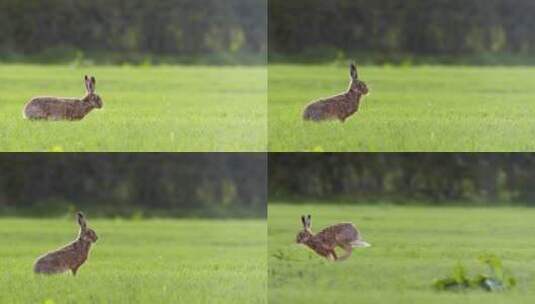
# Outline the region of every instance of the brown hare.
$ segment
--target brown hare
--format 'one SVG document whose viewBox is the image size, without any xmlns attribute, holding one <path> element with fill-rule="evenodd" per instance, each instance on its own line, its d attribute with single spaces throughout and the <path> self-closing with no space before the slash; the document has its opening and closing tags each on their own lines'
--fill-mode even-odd
<svg viewBox="0 0 535 304">
<path fill-rule="evenodd" d="M 306 217 L 302 215 L 301 219 L 304 229 L 297 234 L 296 242 L 299 244 L 304 244 L 313 250 L 318 254 L 332 261 L 342 261 L 351 256 L 352 249 L 356 247 L 368 247 L 372 245 L 362 240 L 359 232 L 355 226 L 351 223 L 342 223 L 327 227 L 318 233 L 314 235 L 311 230 L 311 214 Z M 345 252 L 345 255 L 341 257 L 337 257 L 335 250 L 337 246 L 342 248 Z"/>
<path fill-rule="evenodd" d="M 338 119 L 343 123 L 350 116 L 357 112 L 360 104 L 361 97 L 368 94 L 368 89 L 365 83 L 358 79 L 357 69 L 355 63 L 350 63 L 350 71 L 351 81 L 348 90 L 344 93 L 334 96 L 313 102 L 306 107 L 303 114 L 303 119 L 316 122 L 333 119 Z"/>
<path fill-rule="evenodd" d="M 99 109 L 103 107 L 103 103 L 101 98 L 95 92 L 96 81 L 94 77 L 89 78 L 86 74 L 85 79 L 85 83 L 87 94 L 80 99 L 73 98 L 51 97 L 36 97 L 30 100 L 25 106 L 23 112 L 24 117 L 31 120 L 81 120 L 93 109 Z"/>
<path fill-rule="evenodd" d="M 80 226 L 80 231 L 77 239 L 64 247 L 55 251 L 46 254 L 38 258 L 34 266 L 34 273 L 50 274 L 61 273 L 71 270 L 73 275 L 75 275 L 78 269 L 87 259 L 91 245 L 96 242 L 98 238 L 94 230 L 87 228 L 87 224 L 82 213 L 78 211 L 77 215 L 77 219 Z"/>
</svg>

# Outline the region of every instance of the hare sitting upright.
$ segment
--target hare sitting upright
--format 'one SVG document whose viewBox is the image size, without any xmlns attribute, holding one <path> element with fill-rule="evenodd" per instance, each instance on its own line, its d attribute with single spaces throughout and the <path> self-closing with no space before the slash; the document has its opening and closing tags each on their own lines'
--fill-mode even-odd
<svg viewBox="0 0 535 304">
<path fill-rule="evenodd" d="M 102 99 L 95 92 L 96 81 L 94 77 L 89 78 L 86 74 L 85 79 L 85 83 L 87 94 L 81 99 L 72 98 L 50 97 L 36 97 L 30 100 L 24 107 L 23 116 L 28 119 L 33 120 L 43 119 L 46 120 L 81 120 L 94 108 L 100 109 L 103 105 Z"/>
<path fill-rule="evenodd" d="M 342 123 L 350 116 L 357 112 L 359 107 L 360 101 L 362 96 L 368 94 L 368 89 L 365 83 L 358 79 L 357 69 L 355 64 L 351 62 L 350 69 L 351 82 L 348 90 L 344 93 L 338 95 L 313 102 L 306 107 L 303 114 L 303 119 L 317 122 L 332 119 L 339 119 Z"/>
<path fill-rule="evenodd" d="M 351 223 L 342 223 L 327 227 L 318 233 L 314 235 L 311 230 L 311 214 L 306 217 L 301 215 L 301 219 L 303 226 L 303 230 L 298 233 L 296 240 L 297 244 L 304 244 L 313 250 L 318 254 L 330 260 L 337 261 L 341 261 L 346 259 L 351 255 L 353 247 L 368 247 L 372 245 L 362 240 L 359 232 L 355 226 Z M 342 248 L 346 252 L 344 256 L 338 258 L 334 250 L 337 246 Z"/>
<path fill-rule="evenodd" d="M 34 272 L 37 273 L 49 274 L 62 273 L 71 269 L 73 275 L 75 275 L 78 269 L 87 259 L 91 245 L 96 242 L 98 238 L 94 230 L 88 228 L 84 217 L 82 213 L 78 211 L 77 215 L 77 219 L 80 226 L 80 231 L 77 239 L 64 247 L 55 251 L 46 254 L 38 258 L 34 266 Z"/>
</svg>

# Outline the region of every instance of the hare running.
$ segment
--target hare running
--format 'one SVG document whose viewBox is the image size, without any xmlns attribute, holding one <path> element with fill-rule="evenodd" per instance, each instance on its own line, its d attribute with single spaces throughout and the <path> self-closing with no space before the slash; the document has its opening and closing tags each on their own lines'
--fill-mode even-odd
<svg viewBox="0 0 535 304">
<path fill-rule="evenodd" d="M 332 119 L 338 119 L 343 123 L 350 116 L 357 112 L 360 104 L 361 97 L 368 94 L 368 89 L 365 83 L 358 79 L 357 69 L 355 63 L 350 63 L 350 71 L 351 81 L 347 92 L 331 97 L 313 102 L 306 107 L 303 114 L 303 119 L 317 122 Z"/>
<path fill-rule="evenodd" d="M 30 100 L 25 106 L 23 112 L 23 116 L 28 119 L 33 120 L 43 119 L 46 120 L 81 120 L 92 110 L 96 108 L 99 109 L 103 107 L 102 99 L 95 92 L 96 81 L 93 76 L 89 78 L 86 74 L 85 79 L 84 79 L 87 92 L 85 96 L 80 99 L 73 98 L 51 97 L 36 97 Z"/>
<path fill-rule="evenodd" d="M 351 223 L 342 223 L 327 227 L 318 233 L 314 235 L 311 230 L 311 215 L 306 216 L 302 215 L 301 219 L 304 229 L 297 234 L 296 242 L 299 244 L 304 244 L 313 250 L 318 254 L 330 260 L 337 261 L 342 261 L 351 256 L 353 247 L 368 247 L 372 245 L 362 240 L 359 232 L 355 226 Z M 338 246 L 340 247 L 346 252 L 344 256 L 338 258 L 334 250 Z"/>
<path fill-rule="evenodd" d="M 62 273 L 71 270 L 73 275 L 75 275 L 78 269 L 87 259 L 91 245 L 96 242 L 98 238 L 94 230 L 87 228 L 87 224 L 82 213 L 78 211 L 77 215 L 77 219 L 80 226 L 80 231 L 77 239 L 64 247 L 55 251 L 46 254 L 38 258 L 34 266 L 34 272 L 37 273 L 49 274 Z"/>
</svg>

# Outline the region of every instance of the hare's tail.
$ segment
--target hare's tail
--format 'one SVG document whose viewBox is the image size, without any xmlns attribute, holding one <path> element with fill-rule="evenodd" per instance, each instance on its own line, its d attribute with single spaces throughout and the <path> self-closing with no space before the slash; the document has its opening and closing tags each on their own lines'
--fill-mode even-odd
<svg viewBox="0 0 535 304">
<path fill-rule="evenodd" d="M 25 119 L 32 120 L 33 118 L 28 112 L 26 109 L 26 107 L 22 112 L 22 118 Z"/>
<path fill-rule="evenodd" d="M 364 241 L 360 240 L 356 240 L 350 243 L 353 248 L 362 248 L 371 247 L 371 244 L 368 243 Z"/>
<path fill-rule="evenodd" d="M 23 109 L 22 111 L 22 115 L 23 119 L 28 119 L 31 117 L 29 117 L 27 112 L 28 108 L 28 104 L 26 104 Z"/>
</svg>

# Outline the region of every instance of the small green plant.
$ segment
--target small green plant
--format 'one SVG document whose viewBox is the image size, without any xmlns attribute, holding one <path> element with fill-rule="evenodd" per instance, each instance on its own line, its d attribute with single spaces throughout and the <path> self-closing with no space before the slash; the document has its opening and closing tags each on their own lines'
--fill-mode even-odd
<svg viewBox="0 0 535 304">
<path fill-rule="evenodd" d="M 479 288 L 491 292 L 497 292 L 504 291 L 513 287 L 516 285 L 516 279 L 508 272 L 504 270 L 501 260 L 497 256 L 491 255 L 480 256 L 479 261 L 487 265 L 489 270 L 488 273 L 478 274 L 471 278 L 467 273 L 466 269 L 462 264 L 458 263 L 455 268 L 451 276 L 435 280 L 433 285 L 436 289 L 441 290 L 459 291 Z"/>
<path fill-rule="evenodd" d="M 503 269 L 502 263 L 500 259 L 493 255 L 487 255 L 479 258 L 480 261 L 488 265 L 491 274 L 489 275 L 480 274 L 475 278 L 474 283 L 475 283 L 482 288 L 488 291 L 500 291 L 508 289 L 516 285 L 516 280 L 510 273 Z"/>
<path fill-rule="evenodd" d="M 451 276 L 440 279 L 435 280 L 434 285 L 436 289 L 443 290 L 462 290 L 466 289 L 470 287 L 470 279 L 467 274 L 465 268 L 462 264 L 458 263 L 455 267 Z"/>
</svg>

